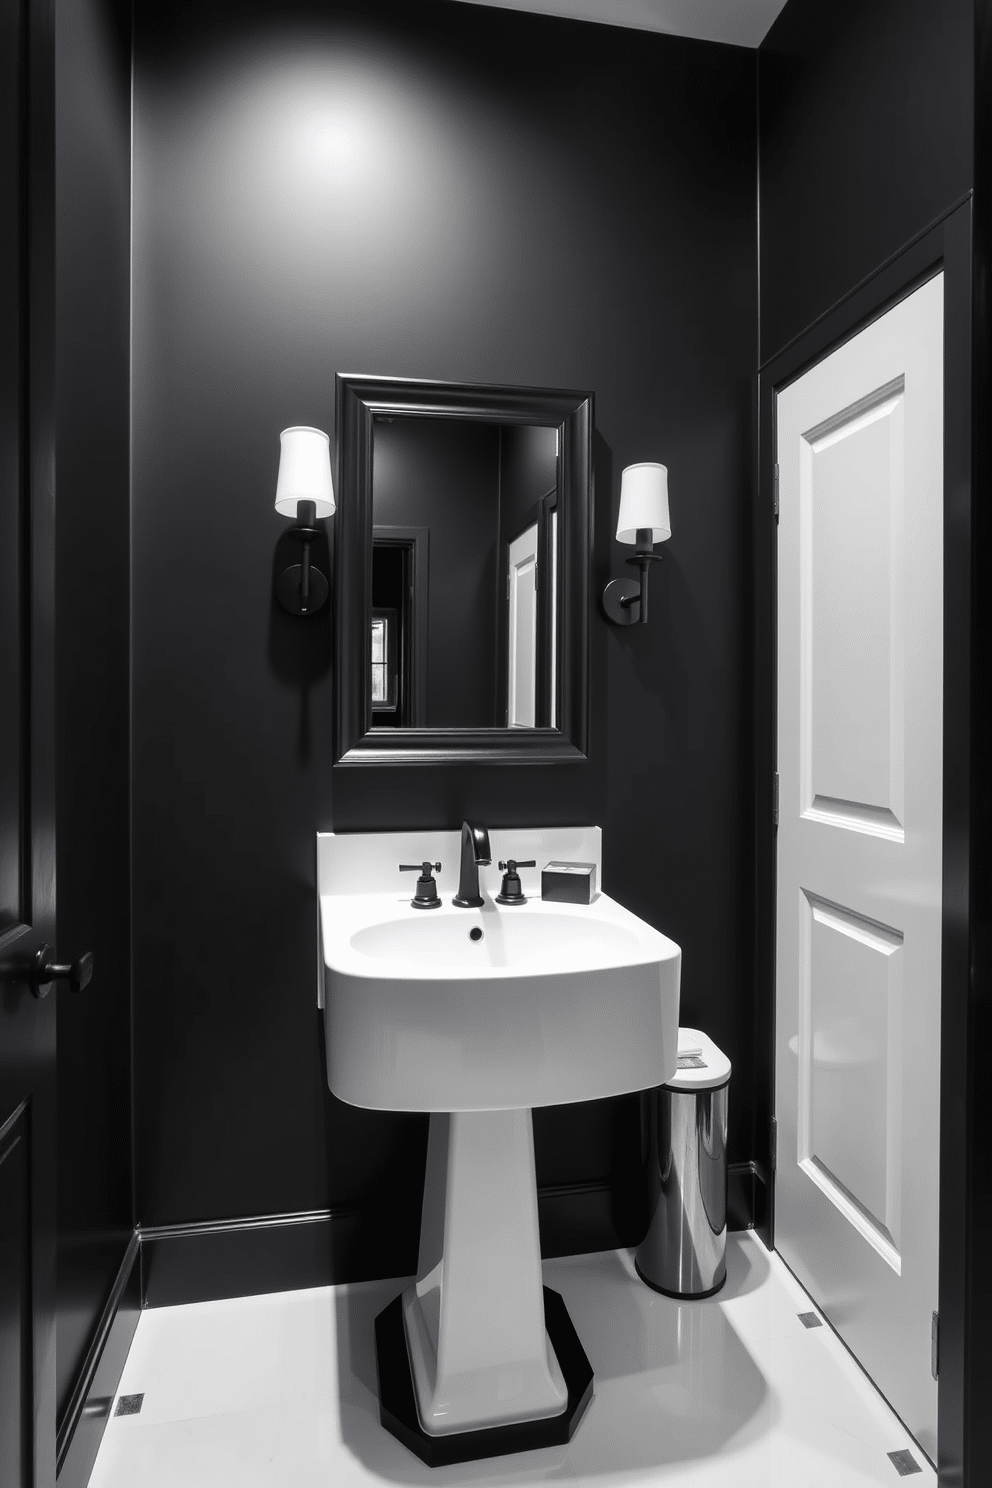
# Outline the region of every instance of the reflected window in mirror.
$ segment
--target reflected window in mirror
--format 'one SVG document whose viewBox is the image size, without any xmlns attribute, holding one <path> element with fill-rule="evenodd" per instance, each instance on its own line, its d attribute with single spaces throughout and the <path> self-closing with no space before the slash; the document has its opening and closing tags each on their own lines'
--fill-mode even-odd
<svg viewBox="0 0 992 1488">
<path fill-rule="evenodd" d="M 372 612 L 392 615 L 392 655 L 394 687 L 389 704 L 377 702 L 375 694 L 375 676 L 371 679 L 373 727 L 424 727 L 427 702 L 426 686 L 428 641 L 427 623 L 429 608 L 429 528 L 421 526 L 373 524 L 372 561 Z"/>
<path fill-rule="evenodd" d="M 373 713 L 381 716 L 398 714 L 400 710 L 399 690 L 400 678 L 398 663 L 398 644 L 400 637 L 399 612 L 395 609 L 373 608 L 371 628 L 371 644 L 372 652 L 371 667 L 372 705 Z"/>
</svg>

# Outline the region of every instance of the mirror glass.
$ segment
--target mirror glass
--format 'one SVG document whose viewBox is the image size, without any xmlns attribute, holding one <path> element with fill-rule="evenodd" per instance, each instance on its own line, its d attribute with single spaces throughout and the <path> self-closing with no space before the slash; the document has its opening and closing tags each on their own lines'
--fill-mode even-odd
<svg viewBox="0 0 992 1488">
<path fill-rule="evenodd" d="M 376 413 L 372 425 L 372 558 L 370 703 L 373 729 L 514 729 L 557 728 L 559 569 L 559 428 L 461 417 Z"/>
</svg>

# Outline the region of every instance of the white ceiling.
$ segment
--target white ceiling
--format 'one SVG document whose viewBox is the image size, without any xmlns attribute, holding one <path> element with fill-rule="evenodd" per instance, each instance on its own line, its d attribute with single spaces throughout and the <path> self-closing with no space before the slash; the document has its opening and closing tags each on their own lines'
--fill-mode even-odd
<svg viewBox="0 0 992 1488">
<path fill-rule="evenodd" d="M 474 3 L 597 22 L 638 29 L 757 47 L 784 5 L 786 0 L 467 0 Z"/>
</svg>

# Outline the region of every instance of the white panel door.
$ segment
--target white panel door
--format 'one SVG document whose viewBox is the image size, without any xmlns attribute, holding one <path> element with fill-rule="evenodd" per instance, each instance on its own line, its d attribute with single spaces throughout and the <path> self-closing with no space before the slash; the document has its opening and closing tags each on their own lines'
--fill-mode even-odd
<svg viewBox="0 0 992 1488">
<path fill-rule="evenodd" d="M 933 278 L 782 391 L 777 399 L 777 453 L 780 487 L 778 611 L 778 760 L 776 1108 L 778 1122 L 775 1244 L 930 1457 L 936 1454 L 936 1385 L 931 1374 L 931 1324 L 937 1304 L 942 742 L 943 276 Z"/>
<path fill-rule="evenodd" d="M 536 718 L 537 573 L 538 528 L 535 522 L 508 546 L 508 726 L 513 727 L 534 727 Z"/>
</svg>

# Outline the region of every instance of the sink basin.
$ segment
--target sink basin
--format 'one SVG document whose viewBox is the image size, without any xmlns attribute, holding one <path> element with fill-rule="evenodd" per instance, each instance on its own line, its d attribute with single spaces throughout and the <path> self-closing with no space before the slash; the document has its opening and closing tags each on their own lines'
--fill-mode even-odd
<svg viewBox="0 0 992 1488">
<path fill-rule="evenodd" d="M 658 1085 L 674 1071 L 677 1054 L 680 948 L 603 893 L 589 906 L 546 903 L 535 897 L 522 906 L 502 907 L 489 900 L 482 909 L 416 910 L 395 895 L 326 896 L 321 900 L 325 969 L 325 1023 L 329 1085 L 339 1098 L 362 1107 L 411 1111 L 502 1110 L 588 1100 Z"/>
<path fill-rule="evenodd" d="M 604 916 L 602 899 L 584 913 L 533 902 L 528 906 L 483 914 L 469 922 L 463 909 L 429 916 L 387 918 L 355 932 L 350 938 L 351 950 L 378 963 L 391 963 L 395 974 L 407 980 L 419 974 L 419 958 L 429 958 L 432 976 L 449 973 L 475 979 L 493 974 L 518 975 L 524 972 L 590 970 L 638 956 L 641 946 L 636 933 Z M 482 928 L 482 939 L 471 936 L 472 928 Z"/>
<path fill-rule="evenodd" d="M 592 1371 L 559 1297 L 546 1315 L 542 1279 L 531 1107 L 608 1097 L 661 1084 L 676 1071 L 680 962 L 679 946 L 602 893 L 588 906 L 543 902 L 539 869 L 520 869 L 526 904 L 496 905 L 499 869 L 480 869 L 481 909 L 453 907 L 461 836 L 454 832 L 318 836 L 322 983 L 328 1083 L 341 1100 L 371 1109 L 431 1112 L 417 1280 L 376 1321 L 381 1422 L 427 1462 L 436 1465 L 568 1441 L 592 1395 Z M 597 827 L 491 832 L 493 861 L 503 858 L 593 862 L 601 868 L 601 842 Z M 416 910 L 397 885 L 397 865 L 428 859 L 444 863 L 436 878 L 443 907 Z"/>
</svg>

